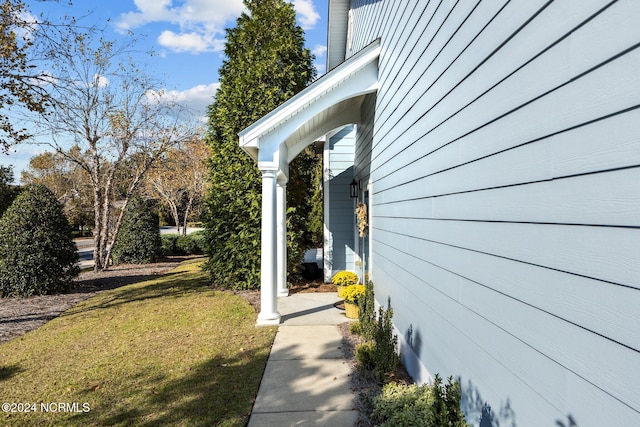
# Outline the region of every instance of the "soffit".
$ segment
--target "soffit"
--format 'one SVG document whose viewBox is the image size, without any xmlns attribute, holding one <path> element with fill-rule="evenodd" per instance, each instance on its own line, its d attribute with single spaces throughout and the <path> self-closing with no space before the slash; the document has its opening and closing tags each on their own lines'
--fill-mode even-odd
<svg viewBox="0 0 640 427">
<path fill-rule="evenodd" d="M 340 122 L 340 114 L 350 119 L 354 118 L 354 107 L 358 110 L 363 96 L 378 89 L 377 66 L 381 43 L 377 40 L 372 43 L 275 109 L 239 133 L 239 145 L 257 161 L 259 150 L 277 151 L 282 143 L 292 147 L 316 134 L 334 123 Z"/>
</svg>

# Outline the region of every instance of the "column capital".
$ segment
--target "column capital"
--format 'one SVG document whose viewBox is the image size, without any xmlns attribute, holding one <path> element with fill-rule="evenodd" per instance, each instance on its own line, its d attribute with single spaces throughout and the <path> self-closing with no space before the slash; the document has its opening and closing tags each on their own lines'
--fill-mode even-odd
<svg viewBox="0 0 640 427">
<path fill-rule="evenodd" d="M 264 174 L 267 173 L 277 174 L 277 173 L 279 169 L 278 165 L 274 164 L 270 162 L 259 162 L 258 165 L 259 170 Z"/>
</svg>

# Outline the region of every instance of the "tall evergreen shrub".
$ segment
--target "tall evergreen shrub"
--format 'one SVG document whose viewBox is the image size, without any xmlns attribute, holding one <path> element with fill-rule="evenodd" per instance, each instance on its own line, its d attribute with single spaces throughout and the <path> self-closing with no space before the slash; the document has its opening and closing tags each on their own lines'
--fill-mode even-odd
<svg viewBox="0 0 640 427">
<path fill-rule="evenodd" d="M 72 231 L 61 205 L 52 192 L 42 185 L 34 185 L 26 188 L 6 211 L 0 220 L 0 296 L 28 296 L 36 294 L 48 294 L 66 291 L 70 288 L 73 278 L 79 273 L 77 249 L 72 239 Z"/>
<path fill-rule="evenodd" d="M 209 257 L 206 267 L 215 285 L 236 288 L 255 288 L 259 286 L 261 213 L 261 175 L 254 161 L 239 148 L 236 134 L 303 89 L 315 76 L 310 51 L 304 47 L 303 30 L 297 25 L 293 6 L 285 0 L 244 0 L 247 11 L 237 19 L 236 27 L 226 31 L 225 59 L 220 70 L 220 87 L 208 112 L 209 124 L 206 140 L 211 149 L 209 181 L 210 185 L 205 204 L 206 252 Z M 291 217 L 291 240 L 303 237 L 296 224 L 303 222 Z M 293 197 L 289 201 L 290 214 L 297 215 L 305 212 L 304 208 L 298 208 Z M 296 170 L 292 167 L 288 192 L 296 185 Z M 293 259 L 303 250 L 299 243 L 297 248 L 290 247 Z"/>
</svg>

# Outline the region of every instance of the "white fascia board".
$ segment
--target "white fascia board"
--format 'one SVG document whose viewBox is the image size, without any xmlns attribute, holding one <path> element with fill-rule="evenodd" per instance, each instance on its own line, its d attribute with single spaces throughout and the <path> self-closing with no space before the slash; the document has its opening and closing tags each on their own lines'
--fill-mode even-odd
<svg viewBox="0 0 640 427">
<path fill-rule="evenodd" d="M 341 83 L 361 70 L 365 69 L 368 65 L 377 60 L 380 54 L 380 41 L 376 40 L 330 72 L 320 78 L 303 90 L 239 133 L 239 144 L 252 158 L 257 159 L 257 149 L 259 149 L 259 139 L 279 127 L 293 117 L 315 103 L 325 95 L 339 87 Z M 342 99 L 358 95 L 345 93 Z"/>
</svg>

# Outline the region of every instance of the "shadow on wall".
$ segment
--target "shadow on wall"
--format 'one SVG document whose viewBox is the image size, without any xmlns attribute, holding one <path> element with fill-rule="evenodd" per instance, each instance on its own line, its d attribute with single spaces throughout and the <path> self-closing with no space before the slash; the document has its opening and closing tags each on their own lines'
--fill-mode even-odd
<svg viewBox="0 0 640 427">
<path fill-rule="evenodd" d="M 411 348 L 418 359 L 420 358 L 421 354 L 420 355 L 421 349 L 422 339 L 421 335 L 419 331 L 414 332 L 412 323 L 405 334 L 405 340 L 409 347 Z"/>
<path fill-rule="evenodd" d="M 484 427 L 516 427 L 516 416 L 514 411 L 511 407 L 508 397 L 505 402 L 501 404 L 499 410 L 495 411 L 489 403 L 483 399 L 478 388 L 469 380 L 466 386 L 462 385 L 462 381 L 458 377 L 461 387 L 461 397 L 460 406 L 465 415 L 467 423 L 473 426 Z M 404 334 L 405 341 L 414 353 L 417 359 L 420 359 L 420 355 L 423 342 L 420 331 L 414 329 L 411 324 Z M 562 426 L 559 427 L 573 427 L 573 425 Z"/>
<path fill-rule="evenodd" d="M 559 427 L 578 427 L 578 424 L 572 415 L 568 414 L 566 420 L 556 420 L 556 425 Z"/>
<path fill-rule="evenodd" d="M 515 413 L 511 407 L 508 397 L 505 402 L 501 404 L 499 410 L 495 411 L 490 404 L 483 399 L 477 387 L 469 380 L 466 386 L 461 386 L 462 391 L 461 408 L 466 415 L 467 421 L 473 425 L 477 425 L 480 427 L 516 427 L 516 418 Z"/>
<path fill-rule="evenodd" d="M 507 398 L 504 403 L 501 403 L 499 408 L 496 412 L 489 403 L 483 400 L 478 388 L 469 380 L 466 387 L 461 387 L 462 391 L 461 408 L 466 415 L 467 421 L 472 425 L 480 427 L 517 427 L 515 411 L 511 408 L 510 400 Z M 565 419 L 559 419 L 554 422 L 557 427 L 578 427 L 578 423 L 570 413 Z"/>
</svg>

